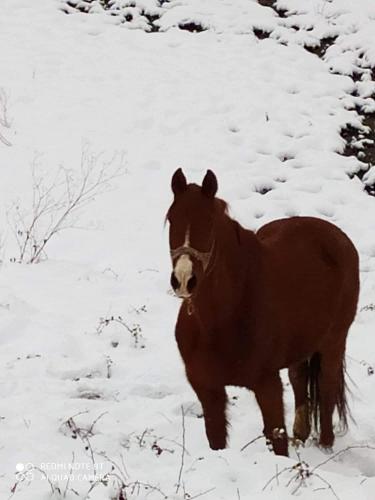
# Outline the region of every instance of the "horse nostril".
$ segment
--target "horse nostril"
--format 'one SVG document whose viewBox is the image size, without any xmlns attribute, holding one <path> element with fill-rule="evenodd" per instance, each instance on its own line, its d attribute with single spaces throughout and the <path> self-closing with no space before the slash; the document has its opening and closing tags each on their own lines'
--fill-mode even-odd
<svg viewBox="0 0 375 500">
<path fill-rule="evenodd" d="M 188 292 L 191 293 L 194 288 L 196 287 L 197 281 L 196 277 L 195 275 L 191 275 L 193 276 L 188 280 L 187 287 Z"/>
<path fill-rule="evenodd" d="M 179 283 L 176 277 L 174 272 L 172 272 L 170 281 L 172 288 L 176 291 L 179 287 Z"/>
</svg>

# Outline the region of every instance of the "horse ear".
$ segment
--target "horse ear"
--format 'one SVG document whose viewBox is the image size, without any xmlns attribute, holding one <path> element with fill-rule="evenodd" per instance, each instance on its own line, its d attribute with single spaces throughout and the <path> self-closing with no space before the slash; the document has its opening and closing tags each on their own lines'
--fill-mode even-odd
<svg viewBox="0 0 375 500">
<path fill-rule="evenodd" d="M 218 188 L 218 184 L 216 176 L 211 170 L 207 170 L 207 171 L 202 183 L 202 193 L 208 197 L 212 198 L 214 197 L 216 193 Z"/>
<path fill-rule="evenodd" d="M 179 194 L 181 194 L 186 190 L 187 186 L 186 178 L 181 168 L 178 168 L 173 175 L 171 183 L 171 187 L 174 194 L 176 196 Z"/>
</svg>

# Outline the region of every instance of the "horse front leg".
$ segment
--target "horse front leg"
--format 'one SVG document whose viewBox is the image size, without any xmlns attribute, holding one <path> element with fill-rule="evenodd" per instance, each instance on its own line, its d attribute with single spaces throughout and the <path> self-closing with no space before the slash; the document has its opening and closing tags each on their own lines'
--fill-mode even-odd
<svg viewBox="0 0 375 500">
<path fill-rule="evenodd" d="M 264 435 L 272 444 L 275 454 L 280 455 L 288 456 L 288 436 L 285 428 L 283 399 L 282 396 L 283 392 L 281 380 L 278 371 L 277 373 L 267 377 L 257 384 L 254 390 L 257 401 L 262 413 L 264 425 Z"/>
<path fill-rule="evenodd" d="M 227 397 L 225 387 L 207 388 L 191 384 L 196 393 L 202 405 L 205 423 L 206 433 L 209 442 L 210 448 L 216 450 L 225 448 L 227 439 L 227 424 L 226 413 Z"/>
</svg>

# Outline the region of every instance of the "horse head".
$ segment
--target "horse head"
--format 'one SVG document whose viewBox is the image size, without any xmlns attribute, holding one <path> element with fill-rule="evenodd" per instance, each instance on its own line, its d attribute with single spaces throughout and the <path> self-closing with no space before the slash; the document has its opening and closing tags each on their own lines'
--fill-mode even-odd
<svg viewBox="0 0 375 500">
<path fill-rule="evenodd" d="M 218 186 L 216 176 L 211 170 L 207 171 L 201 186 L 194 184 L 188 184 L 182 170 L 178 169 L 172 177 L 171 187 L 174 195 L 174 200 L 167 214 L 167 218 L 170 224 L 169 239 L 173 270 L 171 276 L 171 285 L 178 297 L 188 299 L 195 293 L 204 277 L 209 271 L 212 264 L 215 247 L 215 227 L 220 216 L 225 210 L 226 204 L 215 197 Z"/>
</svg>

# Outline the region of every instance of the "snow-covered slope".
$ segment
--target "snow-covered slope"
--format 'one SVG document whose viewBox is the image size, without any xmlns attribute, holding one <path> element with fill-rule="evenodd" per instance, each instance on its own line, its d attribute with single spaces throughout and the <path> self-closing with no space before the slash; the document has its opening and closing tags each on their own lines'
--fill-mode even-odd
<svg viewBox="0 0 375 500">
<path fill-rule="evenodd" d="M 61 0 L 2 0 L 0 14 L 0 86 L 4 91 L 10 128 L 0 124 L 0 133 L 12 146 L 0 141 L 0 228 L 3 262 L 0 273 L 0 498 L 43 500 L 53 498 L 105 500 L 130 498 L 291 499 L 297 486 L 301 499 L 375 499 L 375 374 L 375 247 L 374 198 L 367 195 L 359 178 L 349 176 L 365 166 L 354 157 L 341 156 L 345 146 L 340 131 L 348 124 L 360 126 L 356 105 L 374 109 L 370 66 L 374 66 L 375 7 L 370 0 L 345 0 L 277 1 L 278 8 L 287 10 L 289 17 L 279 18 L 274 10 L 250 0 L 155 2 L 129 2 L 145 12 L 160 9 L 159 32 L 147 32 L 143 18 L 130 29 L 99 7 L 91 14 L 63 13 Z M 297 214 L 321 216 L 345 230 L 360 250 L 362 288 L 358 317 L 349 335 L 347 363 L 353 418 L 348 434 L 337 438 L 334 452 L 350 447 L 344 453 L 327 457 L 312 443 L 297 452 L 291 447 L 289 460 L 269 453 L 261 435 L 261 417 L 252 393 L 230 387 L 230 448 L 218 453 L 208 449 L 200 407 L 186 380 L 172 333 L 179 303 L 169 292 L 170 267 L 164 215 L 171 201 L 170 176 L 181 165 L 190 180 L 200 182 L 207 168 L 214 169 L 219 179 L 219 194 L 230 203 L 231 214 L 252 230 L 273 219 Z M 48 183 L 63 165 L 76 178 L 88 159 L 81 151 L 94 155 L 95 166 L 122 167 L 122 175 L 113 179 L 108 189 L 77 213 L 76 229 L 68 229 L 53 237 L 46 248 L 48 259 L 33 265 L 14 263 L 20 257 L 9 222 L 16 204 L 27 213 L 33 198 L 31 164 Z M 329 36 L 339 36 L 322 59 L 302 48 Z M 293 397 L 285 378 L 285 400 L 289 429 L 292 419 Z M 314 473 L 303 482 L 296 474 L 302 470 L 294 466 L 302 459 Z M 206 30 L 193 34 L 177 27 L 189 22 L 200 23 Z M 262 41 L 253 34 L 253 27 L 272 33 Z M 362 79 L 355 81 L 349 76 L 364 68 Z M 121 481 L 126 487 L 120 497 Z"/>
</svg>

